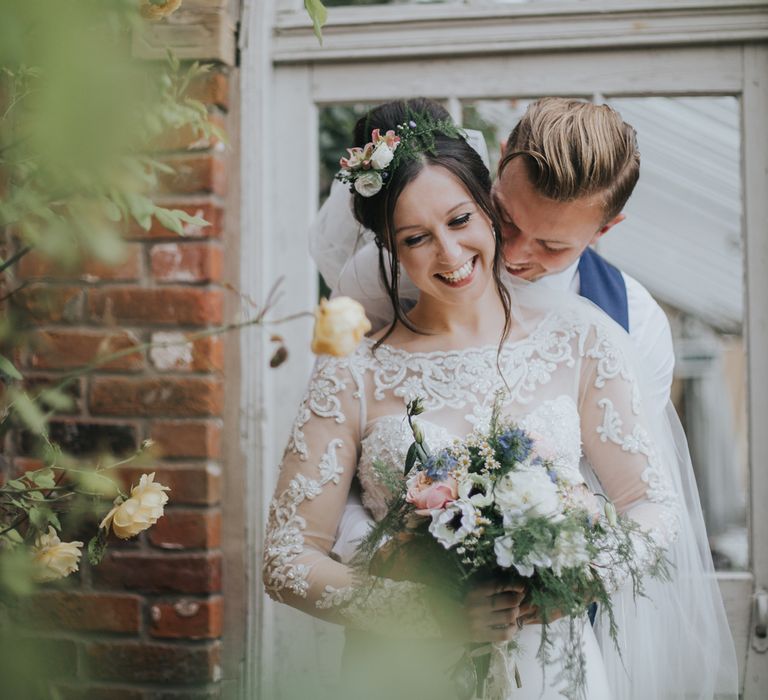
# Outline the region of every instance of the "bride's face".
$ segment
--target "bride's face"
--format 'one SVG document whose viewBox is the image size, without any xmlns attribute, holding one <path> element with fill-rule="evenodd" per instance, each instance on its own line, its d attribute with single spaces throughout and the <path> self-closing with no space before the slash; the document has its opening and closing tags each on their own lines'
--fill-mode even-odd
<svg viewBox="0 0 768 700">
<path fill-rule="evenodd" d="M 393 220 L 398 257 L 404 269 L 422 294 L 451 302 L 478 297 L 485 291 L 492 277 L 495 242 L 490 219 L 485 215 L 461 181 L 447 169 L 437 166 L 427 166 L 402 191 L 395 207 Z"/>
</svg>

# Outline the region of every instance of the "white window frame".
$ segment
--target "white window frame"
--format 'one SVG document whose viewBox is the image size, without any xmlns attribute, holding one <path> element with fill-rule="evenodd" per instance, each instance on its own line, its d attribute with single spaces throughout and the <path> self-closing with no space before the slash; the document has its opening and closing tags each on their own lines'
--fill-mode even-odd
<svg viewBox="0 0 768 700">
<path fill-rule="evenodd" d="M 748 362 L 750 572 L 718 574 L 738 651 L 744 699 L 762 699 L 768 686 L 768 657 L 755 633 L 755 591 L 768 589 L 768 539 L 758 537 L 768 531 L 768 469 L 768 431 L 763 424 L 768 413 L 768 141 L 768 10 L 765 0 L 589 0 L 497 5 L 483 2 L 331 8 L 322 48 L 314 37 L 300 0 L 244 0 L 241 77 L 242 119 L 241 290 L 262 300 L 275 278 L 284 276 L 284 296 L 273 312 L 280 316 L 312 308 L 317 294 L 316 271 L 308 253 L 307 228 L 317 208 L 317 109 L 324 104 L 379 101 L 420 94 L 444 100 L 458 117 L 462 99 L 524 98 L 552 94 L 615 97 L 654 95 L 735 95 L 741 100 L 745 296 L 745 333 Z M 247 458 L 249 609 L 243 697 L 258 697 L 268 673 L 271 618 L 259 581 L 261 532 L 279 458 L 313 361 L 307 348 L 309 324 L 293 323 L 280 329 L 293 353 L 290 364 L 272 373 L 261 369 L 269 355 L 269 332 L 243 334 L 243 451 Z"/>
</svg>

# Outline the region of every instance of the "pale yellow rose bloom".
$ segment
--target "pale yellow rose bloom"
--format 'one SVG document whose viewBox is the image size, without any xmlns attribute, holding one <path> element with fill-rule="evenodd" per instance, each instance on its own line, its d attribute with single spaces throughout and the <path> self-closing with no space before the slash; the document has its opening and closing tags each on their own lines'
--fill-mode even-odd
<svg viewBox="0 0 768 700">
<path fill-rule="evenodd" d="M 143 17 L 150 20 L 159 20 L 168 16 L 177 10 L 182 5 L 182 0 L 153 0 L 142 0 L 140 11 Z"/>
<path fill-rule="evenodd" d="M 83 543 L 78 541 L 68 542 L 61 542 L 55 529 L 50 525 L 47 533 L 40 534 L 32 548 L 32 557 L 35 566 L 33 576 L 37 582 L 46 582 L 61 579 L 78 570 Z"/>
<path fill-rule="evenodd" d="M 365 334 L 371 329 L 371 325 L 365 314 L 364 308 L 356 301 L 347 297 L 339 297 L 329 301 L 323 299 L 315 311 L 315 323 L 311 349 L 315 354 L 327 354 L 339 357 L 351 354 L 356 348 Z"/>
<path fill-rule="evenodd" d="M 164 505 L 168 502 L 168 497 L 164 492 L 170 490 L 167 486 L 154 482 L 154 473 L 141 475 L 139 484 L 131 489 L 131 497 L 124 501 L 117 502 L 101 522 L 100 526 L 108 529 L 111 525 L 113 531 L 117 537 L 124 539 L 134 536 L 153 525 L 163 515 Z"/>
</svg>

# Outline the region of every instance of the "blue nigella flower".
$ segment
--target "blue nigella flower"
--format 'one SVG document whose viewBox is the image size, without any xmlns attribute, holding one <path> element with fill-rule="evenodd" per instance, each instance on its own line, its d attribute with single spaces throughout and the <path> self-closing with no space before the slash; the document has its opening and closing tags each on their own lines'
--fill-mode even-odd
<svg viewBox="0 0 768 700">
<path fill-rule="evenodd" d="M 548 470 L 547 474 L 552 482 L 556 484 L 557 482 L 557 473 L 553 470 Z"/>
<path fill-rule="evenodd" d="M 416 128 L 417 125 L 415 121 L 412 120 L 408 122 L 408 125 L 412 128 Z"/>
<path fill-rule="evenodd" d="M 451 454 L 446 449 L 436 454 L 430 455 L 424 463 L 424 470 L 428 477 L 434 480 L 440 481 L 445 479 L 449 471 L 457 467 L 457 459 Z"/>
<path fill-rule="evenodd" d="M 500 434 L 497 438 L 497 442 L 502 451 L 502 458 L 504 462 L 516 463 L 525 461 L 531 454 L 533 447 L 533 440 L 529 437 L 525 431 L 519 428 L 511 428 Z"/>
</svg>

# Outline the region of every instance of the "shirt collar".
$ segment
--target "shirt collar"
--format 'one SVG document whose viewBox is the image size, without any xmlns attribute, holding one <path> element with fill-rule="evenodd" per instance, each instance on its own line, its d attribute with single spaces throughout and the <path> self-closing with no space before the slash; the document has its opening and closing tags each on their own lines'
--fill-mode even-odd
<svg viewBox="0 0 768 700">
<path fill-rule="evenodd" d="M 559 272 L 545 276 L 535 281 L 534 284 L 551 289 L 561 291 L 573 291 L 577 274 L 579 258 L 567 268 Z"/>
</svg>

